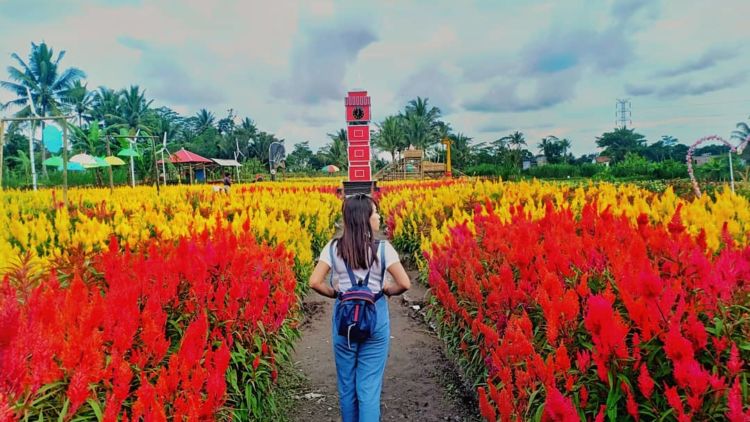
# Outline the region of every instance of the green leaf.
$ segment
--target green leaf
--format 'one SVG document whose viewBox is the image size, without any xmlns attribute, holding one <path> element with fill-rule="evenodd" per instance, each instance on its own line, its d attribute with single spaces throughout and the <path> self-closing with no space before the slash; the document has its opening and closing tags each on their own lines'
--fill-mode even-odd
<svg viewBox="0 0 750 422">
<path fill-rule="evenodd" d="M 97 421 L 101 422 L 103 420 L 103 416 L 101 408 L 97 400 L 92 399 L 88 399 L 87 402 L 91 407 L 95 414 L 97 418 Z"/>
<path fill-rule="evenodd" d="M 609 421 L 617 421 L 617 404 L 621 396 L 619 384 L 614 382 L 614 377 L 612 376 L 612 372 L 609 372 L 608 377 L 610 388 L 606 402 L 607 409 L 606 410 Z"/>
<path fill-rule="evenodd" d="M 63 386 L 63 382 L 57 382 L 53 383 L 47 384 L 37 390 L 36 394 L 44 394 L 39 396 L 32 402 L 32 406 L 35 407 L 43 402 L 48 398 L 58 393 L 59 391 L 58 389 Z"/>
<path fill-rule="evenodd" d="M 64 421 L 70 404 L 69 399 L 66 398 L 62 409 L 60 413 L 58 418 L 58 422 L 62 422 Z"/>
</svg>

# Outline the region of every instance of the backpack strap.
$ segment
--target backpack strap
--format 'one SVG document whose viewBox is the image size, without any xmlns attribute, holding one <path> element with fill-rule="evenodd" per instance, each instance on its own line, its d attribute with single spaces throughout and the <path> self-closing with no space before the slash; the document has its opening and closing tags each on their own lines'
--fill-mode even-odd
<svg viewBox="0 0 750 422">
<path fill-rule="evenodd" d="M 359 280 L 358 281 L 356 276 L 354 275 L 353 271 L 349 265 L 347 263 L 346 268 L 347 272 L 349 276 L 352 286 L 367 286 L 369 281 L 370 272 L 371 268 L 369 269 L 364 279 Z"/>
<path fill-rule="evenodd" d="M 379 249 L 381 271 L 380 278 L 380 284 L 381 292 L 384 284 L 384 277 L 386 268 L 385 245 L 386 241 L 385 240 L 381 240 L 380 242 Z"/>
<path fill-rule="evenodd" d="M 333 273 L 337 271 L 336 268 L 334 256 L 333 251 L 333 239 L 330 243 L 329 248 L 329 255 L 331 263 L 331 269 L 329 279 L 329 284 L 333 289 Z"/>
</svg>

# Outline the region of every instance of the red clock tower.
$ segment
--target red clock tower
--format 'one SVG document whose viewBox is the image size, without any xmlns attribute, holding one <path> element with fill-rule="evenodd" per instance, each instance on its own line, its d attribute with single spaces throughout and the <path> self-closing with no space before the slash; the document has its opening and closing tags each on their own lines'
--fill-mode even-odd
<svg viewBox="0 0 750 422">
<path fill-rule="evenodd" d="M 376 189 L 375 182 L 371 179 L 372 175 L 370 164 L 372 156 L 371 152 L 370 137 L 371 101 L 366 91 L 362 90 L 349 91 L 345 101 L 348 147 L 348 181 L 344 181 L 344 194 L 349 195 L 357 193 L 371 193 Z"/>
</svg>

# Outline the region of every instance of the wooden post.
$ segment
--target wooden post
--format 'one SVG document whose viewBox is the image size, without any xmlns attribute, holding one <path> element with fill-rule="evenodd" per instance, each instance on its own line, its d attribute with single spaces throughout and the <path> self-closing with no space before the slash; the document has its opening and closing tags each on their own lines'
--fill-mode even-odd
<svg viewBox="0 0 750 422">
<path fill-rule="evenodd" d="M 110 193 L 114 192 L 113 191 L 113 176 L 112 165 L 111 165 L 109 166 L 108 167 L 109 180 L 110 188 Z M 104 130 L 105 132 L 107 156 L 111 156 L 110 139 L 109 135 L 106 134 L 106 125 Z"/>
<path fill-rule="evenodd" d="M 68 187 L 67 168 L 68 158 L 68 153 L 67 124 L 68 124 L 67 120 L 62 120 L 63 132 L 63 149 L 62 153 L 63 159 L 63 200 L 66 211 L 68 210 L 68 199 L 67 195 Z"/>
<path fill-rule="evenodd" d="M 153 155 L 154 165 L 154 172 L 155 180 L 157 195 L 160 195 L 159 179 L 158 172 L 158 167 L 156 151 L 155 146 L 154 138 L 155 137 L 151 136 L 151 143 Z"/>
<path fill-rule="evenodd" d="M 3 189 L 2 180 L 3 182 L 3 177 L 4 155 L 4 147 L 5 125 L 5 121 L 0 119 L 0 191 L 4 190 Z"/>
</svg>

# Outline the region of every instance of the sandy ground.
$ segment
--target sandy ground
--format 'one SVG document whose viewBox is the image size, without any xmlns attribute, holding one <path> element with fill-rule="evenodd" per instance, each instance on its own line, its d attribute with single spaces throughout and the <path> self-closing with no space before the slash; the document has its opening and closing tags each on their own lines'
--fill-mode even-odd
<svg viewBox="0 0 750 422">
<path fill-rule="evenodd" d="M 424 287 L 418 285 L 413 277 L 413 288 L 402 297 L 389 299 L 391 322 L 391 343 L 385 377 L 381 404 L 383 421 L 395 420 L 426 421 L 474 421 L 478 419 L 474 410 L 476 405 L 466 398 L 456 369 L 443 354 L 443 345 L 429 329 L 420 313 L 414 307 L 423 308 L 423 302 L 426 292 Z M 294 394 L 295 406 L 289 418 L 294 421 L 339 421 L 335 366 L 331 343 L 331 325 L 332 301 L 312 292 L 305 299 L 304 304 L 306 316 L 302 326 L 302 336 L 298 344 L 293 358 L 295 369 L 303 374 L 307 381 Z M 412 277 L 417 276 L 411 270 Z"/>
</svg>

